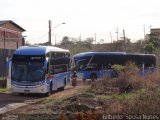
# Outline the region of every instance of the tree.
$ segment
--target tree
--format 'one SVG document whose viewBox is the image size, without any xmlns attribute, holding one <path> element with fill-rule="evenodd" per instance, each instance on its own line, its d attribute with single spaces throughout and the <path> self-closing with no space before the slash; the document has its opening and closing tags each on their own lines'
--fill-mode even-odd
<svg viewBox="0 0 160 120">
<path fill-rule="evenodd" d="M 61 46 L 65 46 L 69 45 L 74 44 L 73 42 L 68 39 L 70 38 L 66 36 L 62 38 L 62 42 L 60 44 Z"/>
<path fill-rule="evenodd" d="M 154 50 L 160 46 L 160 40 L 156 34 L 152 33 L 150 34 L 149 35 L 149 39 L 148 39 L 144 48 L 145 52 L 149 53 L 153 53 Z"/>
<path fill-rule="evenodd" d="M 99 44 L 103 44 L 104 43 L 104 39 L 100 39 Z"/>
<path fill-rule="evenodd" d="M 149 36 L 148 43 L 152 43 L 155 48 L 159 47 L 160 45 L 160 40 L 158 36 L 156 34 L 153 33 L 149 34 Z"/>
<path fill-rule="evenodd" d="M 42 45 L 46 46 L 50 45 L 50 42 L 46 42 L 44 43 L 39 43 L 36 45 Z"/>
<path fill-rule="evenodd" d="M 82 42 L 82 45 L 90 49 L 92 48 L 92 45 L 94 40 L 91 36 L 90 38 L 86 38 L 86 40 Z"/>
<path fill-rule="evenodd" d="M 144 49 L 145 51 L 146 52 L 150 54 L 154 52 L 153 51 L 155 48 L 153 43 L 149 42 L 150 43 L 147 43 Z"/>
</svg>

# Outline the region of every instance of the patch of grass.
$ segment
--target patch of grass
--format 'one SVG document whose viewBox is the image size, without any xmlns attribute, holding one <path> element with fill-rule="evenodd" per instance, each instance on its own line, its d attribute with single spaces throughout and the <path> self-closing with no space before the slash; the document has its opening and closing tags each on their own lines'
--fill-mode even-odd
<svg viewBox="0 0 160 120">
<path fill-rule="evenodd" d="M 130 100 L 135 99 L 133 98 L 137 95 L 134 93 L 128 93 L 126 94 L 120 94 L 106 95 L 97 95 L 98 98 L 106 100 L 117 100 L 121 101 Z"/>
<path fill-rule="evenodd" d="M 4 77 L 0 77 L 0 80 L 4 80 L 5 78 Z"/>
<path fill-rule="evenodd" d="M 81 93 L 77 96 L 84 97 L 95 97 L 95 93 L 87 91 Z"/>
<path fill-rule="evenodd" d="M 136 95 L 132 93 L 124 94 L 126 93 L 119 95 L 114 95 L 113 94 L 112 99 L 116 99 L 121 101 L 130 100 L 134 98 L 135 96 Z"/>
<path fill-rule="evenodd" d="M 92 93 L 86 92 L 83 91 L 82 93 L 75 95 L 61 98 L 47 98 L 42 101 L 43 104 L 50 103 L 62 103 L 66 101 L 72 99 L 70 98 L 78 96 L 81 97 L 92 97 L 96 96 Z"/>
<path fill-rule="evenodd" d="M 52 103 L 62 103 L 67 99 L 65 98 L 47 98 L 42 101 L 43 104 Z"/>
<path fill-rule="evenodd" d="M 9 92 L 12 90 L 10 89 L 4 88 L 0 88 L 0 93 L 4 93 Z"/>
</svg>

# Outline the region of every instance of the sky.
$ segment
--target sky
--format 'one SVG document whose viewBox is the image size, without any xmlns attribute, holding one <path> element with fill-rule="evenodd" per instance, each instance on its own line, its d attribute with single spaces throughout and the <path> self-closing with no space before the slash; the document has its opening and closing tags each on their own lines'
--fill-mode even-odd
<svg viewBox="0 0 160 120">
<path fill-rule="evenodd" d="M 96 37 L 97 42 L 104 38 L 104 42 L 111 42 L 111 38 L 116 41 L 117 37 L 116 31 L 118 27 L 118 37 L 123 37 L 123 28 L 125 31 L 125 36 L 131 39 L 132 42 L 144 38 L 144 33 L 146 34 L 150 32 L 150 28 L 160 28 L 160 6 L 159 8 L 160 0 L 0 0 L 0 14 L 1 20 L 11 20 L 19 25 L 27 31 L 22 34 L 26 37 L 27 42 L 31 43 L 31 44 L 47 42 L 48 40 L 48 21 L 51 20 L 52 22 L 52 43 L 55 44 L 55 37 L 56 39 L 56 43 L 60 42 L 63 36 L 68 36 L 72 38 L 79 38 L 81 35 L 81 39 L 84 40 L 89 37 Z M 60 24 L 64 22 L 66 24 Z"/>
</svg>

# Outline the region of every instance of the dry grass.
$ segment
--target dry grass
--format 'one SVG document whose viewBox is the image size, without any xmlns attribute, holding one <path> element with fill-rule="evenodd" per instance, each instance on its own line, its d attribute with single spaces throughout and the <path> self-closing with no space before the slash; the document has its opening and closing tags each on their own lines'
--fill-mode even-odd
<svg viewBox="0 0 160 120">
<path fill-rule="evenodd" d="M 136 74 L 137 72 L 133 65 L 131 66 L 134 69 L 131 69 L 130 66 L 125 67 L 127 68 L 121 73 L 119 73 L 119 77 L 110 79 L 103 79 L 105 80 L 95 82 L 92 86 L 90 90 L 90 92 L 95 92 L 93 93 L 100 94 L 111 93 L 112 96 L 108 97 L 105 98 L 109 99 L 108 98 L 110 99 L 110 104 L 106 107 L 105 112 L 107 112 L 109 114 L 160 114 L 160 70 L 158 69 L 153 73 L 149 74 L 145 76 L 141 76 Z M 129 91 L 128 86 L 131 86 L 132 89 L 130 90 Z M 131 97 L 123 97 L 126 96 L 128 95 Z M 115 91 L 113 90 L 117 89 L 117 91 Z M 110 92 L 113 91 L 114 91 L 115 92 Z"/>
<path fill-rule="evenodd" d="M 120 114 L 118 115 L 123 115 L 124 118 L 126 116 L 124 115 L 154 114 L 160 114 L 160 75 L 158 70 L 155 72 L 146 76 L 138 76 L 135 71 L 135 68 L 134 71 L 128 71 L 130 72 L 123 71 L 123 73 L 120 73 L 120 76 L 116 78 L 97 81 L 96 82 L 92 84 L 91 89 L 87 91 L 88 92 L 84 94 L 73 99 L 68 99 L 68 102 L 69 106 L 63 106 L 69 108 L 70 107 L 68 110 L 72 111 L 70 115 L 69 115 L 65 112 L 66 113 L 61 113 L 59 117 L 59 120 L 99 120 L 103 119 L 103 115 L 109 115 L 107 114 L 113 115 Z M 132 90 L 128 92 L 128 91 L 125 90 L 128 85 L 132 85 Z M 77 112 L 69 109 L 73 108 L 73 104 L 77 108 Z M 81 108 L 79 110 L 79 104 Z M 86 106 L 88 106 L 87 108 L 86 110 Z"/>
</svg>

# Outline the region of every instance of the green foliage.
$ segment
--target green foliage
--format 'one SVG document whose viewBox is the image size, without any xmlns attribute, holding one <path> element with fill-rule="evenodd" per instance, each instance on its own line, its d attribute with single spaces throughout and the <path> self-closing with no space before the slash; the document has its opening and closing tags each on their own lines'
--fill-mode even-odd
<svg viewBox="0 0 160 120">
<path fill-rule="evenodd" d="M 120 65 L 116 64 L 114 65 L 112 65 L 113 70 L 118 74 L 121 72 L 123 72 L 125 68 L 125 66 Z"/>
<path fill-rule="evenodd" d="M 145 52 L 149 53 L 153 53 L 153 52 L 156 48 L 160 47 L 160 40 L 156 34 L 151 33 L 150 35 L 149 33 L 149 39 L 147 41 L 146 45 L 144 47 Z"/>
<path fill-rule="evenodd" d="M 4 88 L 0 88 L 0 93 L 4 93 L 9 92 L 12 90 L 10 89 Z"/>
<path fill-rule="evenodd" d="M 138 69 L 137 65 L 133 62 L 129 61 L 130 62 L 127 62 L 124 68 L 124 73 L 127 75 L 135 75 L 136 76 L 139 69 Z"/>
<path fill-rule="evenodd" d="M 149 44 L 148 42 L 144 48 L 146 52 L 151 54 L 152 52 L 153 54 L 153 51 L 155 48 L 153 43 L 151 42 L 149 42 Z"/>
<path fill-rule="evenodd" d="M 45 99 L 41 102 L 45 104 L 48 103 L 63 103 L 64 102 L 66 98 L 61 98 L 57 99 L 51 98 L 47 98 Z"/>
<path fill-rule="evenodd" d="M 61 44 L 62 45 L 64 45 L 65 46 L 74 44 L 75 43 L 71 41 L 70 42 L 69 37 L 65 36 L 66 37 L 63 37 Z"/>
<path fill-rule="evenodd" d="M 148 43 L 152 43 L 154 47 L 159 47 L 160 45 L 159 39 L 157 35 L 152 33 L 150 35 L 149 33 L 149 38 Z"/>
</svg>

